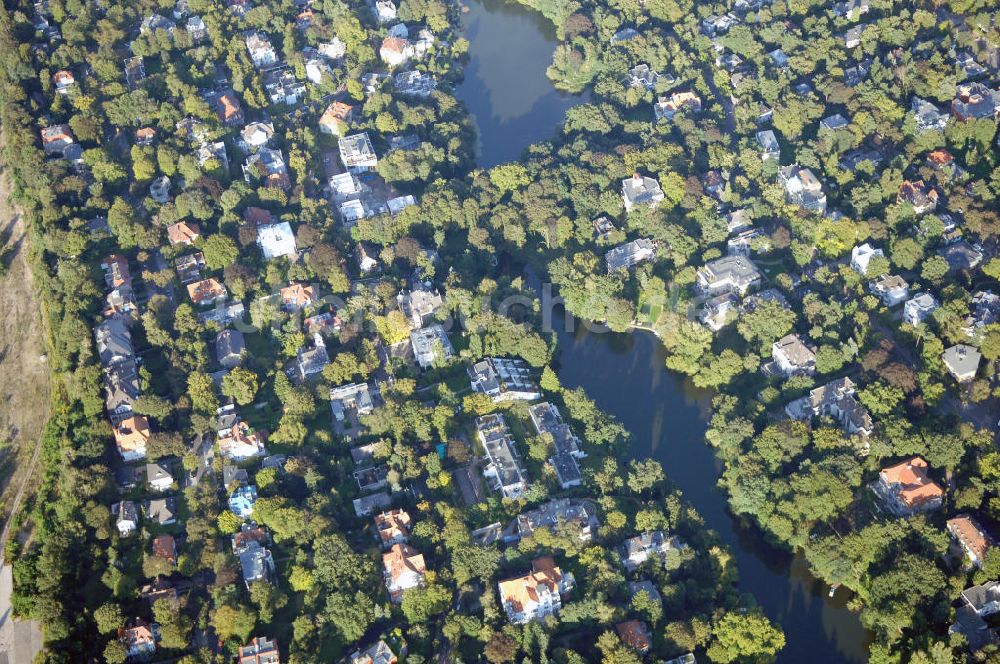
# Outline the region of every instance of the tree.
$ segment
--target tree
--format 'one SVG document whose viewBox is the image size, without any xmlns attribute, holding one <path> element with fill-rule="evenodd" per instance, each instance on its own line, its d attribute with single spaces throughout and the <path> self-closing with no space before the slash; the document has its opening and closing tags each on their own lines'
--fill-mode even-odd
<svg viewBox="0 0 1000 664">
<path fill-rule="evenodd" d="M 341 592 L 334 592 L 327 597 L 324 615 L 336 628 L 347 642 L 355 641 L 361 638 L 377 617 L 376 606 L 369 595 L 359 590 L 355 593 Z"/>
<path fill-rule="evenodd" d="M 159 420 L 167 418 L 173 412 L 173 405 L 165 399 L 154 394 L 142 394 L 133 402 L 133 410 L 137 413 L 153 417 Z"/>
<path fill-rule="evenodd" d="M 354 552 L 344 537 L 339 534 L 332 534 L 320 538 L 316 541 L 314 549 L 314 575 L 317 581 L 327 588 L 333 590 L 342 590 L 348 588 L 360 588 L 374 572 L 371 560 L 366 556 Z"/>
<path fill-rule="evenodd" d="M 449 589 L 437 583 L 430 583 L 424 587 L 411 589 L 404 591 L 401 606 L 404 616 L 411 625 L 420 625 L 426 623 L 430 618 L 446 611 L 450 605 L 452 594 Z"/>
<path fill-rule="evenodd" d="M 554 371 L 547 365 L 543 370 L 540 380 L 540 386 L 544 391 L 556 393 L 560 391 L 561 387 L 558 377 Z"/>
<path fill-rule="evenodd" d="M 234 638 L 242 643 L 247 641 L 255 626 L 257 618 L 256 612 L 244 605 L 221 604 L 217 606 L 211 615 L 211 622 L 221 640 L 225 641 Z"/>
<path fill-rule="evenodd" d="M 154 460 L 170 456 L 183 456 L 187 450 L 187 448 L 180 433 L 173 431 L 168 432 L 157 432 L 150 435 L 147 447 L 147 454 L 150 459 Z"/>
<path fill-rule="evenodd" d="M 663 482 L 665 476 L 661 465 L 656 461 L 652 459 L 645 459 L 643 460 L 633 460 L 629 462 L 629 469 L 627 479 L 627 483 L 630 490 L 636 494 L 640 494 L 650 489 Z"/>
<path fill-rule="evenodd" d="M 768 348 L 778 339 L 790 332 L 796 320 L 795 312 L 783 306 L 779 302 L 772 300 L 766 300 L 752 310 L 740 316 L 737 326 L 737 331 L 750 343 L 757 341 L 761 349 Z"/>
<path fill-rule="evenodd" d="M 123 643 L 117 639 L 112 639 L 106 646 L 103 653 L 106 664 L 124 664 L 128 657 L 128 651 Z"/>
<path fill-rule="evenodd" d="M 120 606 L 115 603 L 106 603 L 98 607 L 94 612 L 94 619 L 97 625 L 99 633 L 108 634 L 115 632 L 124 625 L 125 621 L 124 615 Z"/>
<path fill-rule="evenodd" d="M 743 613 L 728 612 L 713 625 L 713 638 L 706 652 L 709 658 L 714 662 L 726 663 L 738 661 L 761 663 L 774 661 L 775 655 L 785 646 L 785 638 L 782 631 L 771 624 L 769 620 L 758 611 Z"/>
<path fill-rule="evenodd" d="M 218 515 L 217 523 L 219 530 L 224 534 L 229 534 L 237 532 L 240 528 L 243 522 L 243 520 L 230 510 L 226 510 Z"/>
<path fill-rule="evenodd" d="M 252 371 L 243 367 L 238 366 L 229 371 L 224 377 L 222 383 L 222 393 L 227 396 L 231 397 L 240 405 L 247 405 L 253 402 L 258 389 L 258 382 L 257 375 Z"/>
<path fill-rule="evenodd" d="M 514 661 L 519 649 L 517 640 L 503 632 L 494 632 L 486 643 L 484 650 L 484 654 L 487 660 L 493 664 L 505 664 Z"/>
<path fill-rule="evenodd" d="M 239 251 L 234 241 L 227 236 L 220 234 L 213 234 L 206 239 L 202 251 L 204 255 L 206 266 L 210 269 L 214 270 L 223 268 L 234 263 L 238 257 Z"/>
</svg>

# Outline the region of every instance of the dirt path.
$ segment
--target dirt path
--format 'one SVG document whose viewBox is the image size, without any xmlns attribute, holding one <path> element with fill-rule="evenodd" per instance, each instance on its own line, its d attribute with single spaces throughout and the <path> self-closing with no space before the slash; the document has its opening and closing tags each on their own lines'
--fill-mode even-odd
<svg viewBox="0 0 1000 664">
<path fill-rule="evenodd" d="M 6 273 L 0 279 L 0 361 L 0 514 L 4 521 L 3 532 L 0 536 L 0 553 L 8 535 L 8 524 L 30 486 L 40 447 L 40 437 L 49 412 L 49 370 L 45 357 L 45 338 L 40 303 L 28 262 L 24 223 L 10 199 L 10 187 L 6 173 L 0 171 L 0 260 L 6 268 Z"/>
</svg>

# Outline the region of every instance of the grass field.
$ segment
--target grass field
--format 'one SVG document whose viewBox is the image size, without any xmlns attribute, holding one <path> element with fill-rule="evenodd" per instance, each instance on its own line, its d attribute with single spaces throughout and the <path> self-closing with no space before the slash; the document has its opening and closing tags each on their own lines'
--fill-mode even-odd
<svg viewBox="0 0 1000 664">
<path fill-rule="evenodd" d="M 27 260 L 28 251 L 23 223 L 10 199 L 8 177 L 0 171 L 0 257 L 6 269 L 0 280 L 0 399 L 0 513 L 5 524 L 30 466 L 30 462 L 49 412 L 49 372 L 44 355 L 45 341 L 39 301 Z"/>
</svg>

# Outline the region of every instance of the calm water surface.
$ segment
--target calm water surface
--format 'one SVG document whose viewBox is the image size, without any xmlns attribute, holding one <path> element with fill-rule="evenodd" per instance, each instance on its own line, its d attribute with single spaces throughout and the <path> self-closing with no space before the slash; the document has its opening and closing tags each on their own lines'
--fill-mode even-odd
<svg viewBox="0 0 1000 664">
<path fill-rule="evenodd" d="M 615 415 L 632 433 L 631 456 L 638 458 L 650 457 L 660 461 L 671 480 L 733 552 L 740 575 L 740 589 L 753 595 L 770 618 L 781 624 L 788 640 L 778 662 L 818 664 L 865 661 L 869 635 L 845 605 L 849 594 L 842 590 L 832 599 L 827 597 L 828 588 L 809 573 L 806 560 L 769 547 L 753 529 L 743 528 L 728 511 L 724 495 L 715 486 L 721 467 L 703 438 L 710 412 L 711 392 L 695 388 L 690 381 L 665 369 L 665 355 L 659 340 L 649 333 L 601 334 L 590 332 L 577 322 L 574 332 L 567 332 L 561 316 L 555 316 L 559 336 L 558 375 L 564 387 L 583 387 L 602 409 Z"/>
<path fill-rule="evenodd" d="M 554 26 L 540 15 L 510 1 L 502 0 L 467 0 L 464 5 L 468 11 L 462 15 L 466 38 L 470 41 L 469 59 L 463 81 L 456 90 L 456 97 L 466 104 L 479 129 L 478 164 L 485 168 L 518 159 L 525 148 L 534 143 L 547 140 L 562 126 L 566 110 L 589 99 L 588 95 L 568 95 L 555 90 L 545 74 L 557 44 Z"/>
</svg>

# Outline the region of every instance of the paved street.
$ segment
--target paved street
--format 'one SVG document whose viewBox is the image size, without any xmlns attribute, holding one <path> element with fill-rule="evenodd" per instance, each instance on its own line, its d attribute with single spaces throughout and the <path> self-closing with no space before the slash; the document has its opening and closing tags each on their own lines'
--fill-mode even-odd
<svg viewBox="0 0 1000 664">
<path fill-rule="evenodd" d="M 32 664 L 35 656 L 42 648 L 42 633 L 40 624 L 35 621 L 28 621 L 22 622 L 13 620 L 10 606 L 13 582 L 12 577 L 12 569 L 10 565 L 4 564 L 0 570 L 0 664 Z"/>
</svg>

